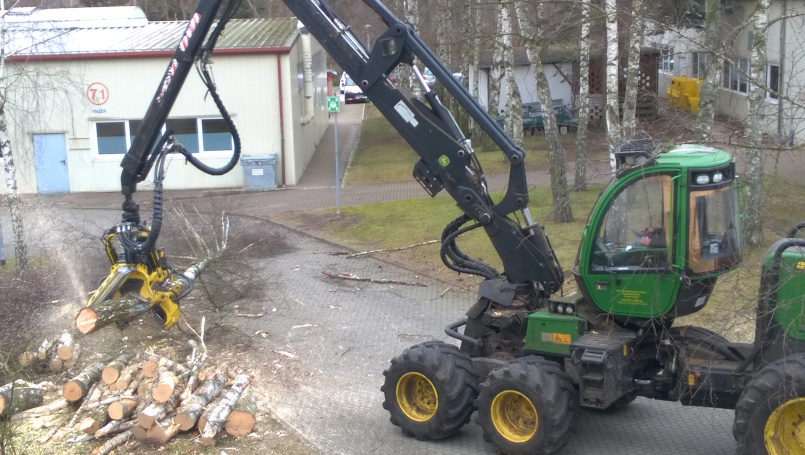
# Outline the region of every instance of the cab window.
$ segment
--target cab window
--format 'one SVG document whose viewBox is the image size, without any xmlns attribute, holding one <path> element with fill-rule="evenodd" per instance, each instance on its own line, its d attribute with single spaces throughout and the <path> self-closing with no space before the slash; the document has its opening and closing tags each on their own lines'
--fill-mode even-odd
<svg viewBox="0 0 805 455">
<path fill-rule="evenodd" d="M 662 271 L 667 269 L 669 262 L 672 196 L 672 180 L 670 175 L 654 175 L 635 181 L 620 191 L 607 208 L 596 230 L 596 237 L 591 264 L 592 270 L 609 272 Z"/>
<path fill-rule="evenodd" d="M 688 270 L 694 274 L 702 274 L 725 271 L 731 269 L 741 261 L 740 227 L 738 219 L 738 210 L 736 193 L 732 185 L 718 189 L 695 191 L 690 192 L 689 208 L 688 237 Z"/>
</svg>

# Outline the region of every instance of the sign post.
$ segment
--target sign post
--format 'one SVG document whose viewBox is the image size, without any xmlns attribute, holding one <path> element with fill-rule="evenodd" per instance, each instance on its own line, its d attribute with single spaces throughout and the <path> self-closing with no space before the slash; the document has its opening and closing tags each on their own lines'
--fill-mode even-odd
<svg viewBox="0 0 805 455">
<path fill-rule="evenodd" d="M 337 115 L 340 110 L 339 97 L 337 96 L 327 97 L 327 111 L 334 113 L 334 136 L 335 158 L 335 177 L 336 199 L 336 213 L 340 215 L 340 196 L 339 173 L 339 165 L 338 134 L 338 130 Z"/>
</svg>

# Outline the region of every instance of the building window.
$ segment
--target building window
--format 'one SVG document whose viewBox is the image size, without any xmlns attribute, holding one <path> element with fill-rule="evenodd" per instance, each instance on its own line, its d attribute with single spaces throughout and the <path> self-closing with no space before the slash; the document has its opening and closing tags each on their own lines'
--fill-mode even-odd
<svg viewBox="0 0 805 455">
<path fill-rule="evenodd" d="M 186 150 L 192 153 L 199 153 L 199 138 L 197 126 L 197 119 L 168 119 L 166 125 L 173 130 L 174 137 L 184 146 Z"/>
<path fill-rule="evenodd" d="M 777 100 L 780 87 L 780 76 L 779 65 L 769 64 L 767 70 L 767 76 L 766 85 L 771 90 L 766 92 L 766 98 Z"/>
<path fill-rule="evenodd" d="M 203 150 L 208 151 L 228 151 L 233 149 L 232 137 L 229 131 L 229 127 L 224 119 L 201 119 L 202 131 L 202 142 Z"/>
<path fill-rule="evenodd" d="M 735 59 L 735 65 L 729 62 L 725 62 L 722 77 L 722 87 L 731 90 L 743 93 L 748 93 L 749 89 L 748 81 L 749 69 L 749 63 L 748 59 L 743 58 Z"/>
<path fill-rule="evenodd" d="M 125 154 L 130 144 L 128 136 L 127 120 L 118 122 L 102 122 L 96 123 L 96 132 L 98 153 L 102 155 L 115 154 Z"/>
<path fill-rule="evenodd" d="M 95 128 L 98 154 L 103 155 L 125 154 L 129 148 L 132 140 L 139 130 L 142 120 L 123 120 L 121 121 L 97 122 Z"/>
<path fill-rule="evenodd" d="M 234 147 L 232 138 L 225 120 L 218 118 L 191 118 L 187 119 L 168 119 L 166 123 L 173 131 L 177 140 L 191 153 L 225 151 L 231 151 Z M 133 140 L 142 124 L 142 120 L 124 120 L 108 122 L 96 122 L 95 127 L 98 155 L 110 155 L 125 154 L 130 147 Z M 165 132 L 163 127 L 160 132 Z"/>
<path fill-rule="evenodd" d="M 706 74 L 706 53 L 700 52 L 691 52 L 691 77 L 700 78 L 704 78 Z"/>
<path fill-rule="evenodd" d="M 674 70 L 674 62 L 673 47 L 666 47 L 661 49 L 660 59 L 659 64 L 659 70 L 663 72 L 673 74 Z"/>
</svg>

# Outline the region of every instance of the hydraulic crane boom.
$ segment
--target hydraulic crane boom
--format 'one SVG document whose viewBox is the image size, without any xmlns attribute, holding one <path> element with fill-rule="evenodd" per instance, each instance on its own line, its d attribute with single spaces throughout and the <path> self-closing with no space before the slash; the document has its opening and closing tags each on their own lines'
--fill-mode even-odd
<svg viewBox="0 0 805 455">
<path fill-rule="evenodd" d="M 504 305 L 509 303 L 517 286 L 539 283 L 548 294 L 558 291 L 563 281 L 562 271 L 541 226 L 531 220 L 528 210 L 528 195 L 523 152 L 503 131 L 466 89 L 453 78 L 451 73 L 408 24 L 396 17 L 378 0 L 365 0 L 366 4 L 378 15 L 387 27 L 368 53 L 346 23 L 336 15 L 324 0 L 284 0 L 287 5 L 332 57 L 358 84 L 378 109 L 409 143 L 422 159 L 414 167 L 414 176 L 431 196 L 444 189 L 453 197 L 465 215 L 446 227 L 442 254 L 448 266 L 461 272 L 478 274 L 489 279 L 481 288 L 482 295 Z M 509 184 L 504 196 L 496 204 L 490 197 L 482 171 L 471 147 L 450 113 L 426 83 L 414 64 L 414 57 L 422 62 L 445 88 L 501 149 L 510 162 Z M 473 227 L 483 227 L 503 262 L 505 281 L 488 265 L 466 258 L 455 246 L 454 237 Z M 400 64 L 411 65 L 423 87 L 426 104 L 402 93 L 386 77 Z M 519 210 L 527 225 L 523 226 L 511 216 Z M 466 229 L 460 226 L 474 220 L 474 225 Z"/>
<path fill-rule="evenodd" d="M 442 235 L 441 259 L 451 269 L 484 277 L 479 292 L 481 299 L 508 307 L 519 296 L 534 305 L 530 297 L 544 297 L 559 290 L 565 278 L 542 227 L 531 220 L 523 153 L 424 43 L 410 25 L 400 20 L 378 0 L 364 0 L 387 27 L 369 53 L 346 24 L 323 0 L 285 0 L 286 4 L 338 64 L 356 81 L 378 109 L 408 142 L 420 157 L 413 170 L 414 177 L 432 197 L 445 189 L 453 197 L 463 214 L 447 225 Z M 104 234 L 104 242 L 113 269 L 86 306 L 91 307 L 107 300 L 133 294 L 144 303 L 136 308 L 148 308 L 158 304 L 157 313 L 169 328 L 178 318 L 178 300 L 192 288 L 192 278 L 173 271 L 162 252 L 156 246 L 162 223 L 162 187 L 166 155 L 180 152 L 191 165 L 209 174 L 220 175 L 234 168 L 239 158 L 240 142 L 236 128 L 219 97 L 208 68 L 209 58 L 227 22 L 237 10 L 242 0 L 200 0 L 157 89 L 138 132 L 122 162 L 121 188 L 124 197 L 122 222 Z M 229 162 L 221 168 L 212 168 L 199 161 L 176 140 L 170 128 L 163 127 L 193 65 L 195 65 L 233 136 L 234 152 Z M 415 63 L 416 58 L 430 69 L 437 79 L 500 148 L 508 159 L 511 167 L 507 191 L 497 203 L 490 196 L 483 172 L 471 146 L 449 111 L 427 84 Z M 484 229 L 501 259 L 505 270 L 501 274 L 491 266 L 464 254 L 455 243 L 458 236 L 477 228 Z M 399 65 L 410 65 L 424 91 L 424 100 L 412 97 L 395 87 L 387 77 Z M 137 184 L 145 179 L 153 169 L 154 184 L 153 218 L 150 226 L 140 219 L 139 208 L 133 199 Z M 517 219 L 517 211 L 522 215 L 524 225 Z"/>
</svg>

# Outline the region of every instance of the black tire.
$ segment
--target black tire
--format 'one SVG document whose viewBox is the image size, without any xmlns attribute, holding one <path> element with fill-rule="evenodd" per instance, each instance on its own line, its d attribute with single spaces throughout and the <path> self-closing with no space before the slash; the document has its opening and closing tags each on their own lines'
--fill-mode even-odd
<svg viewBox="0 0 805 455">
<path fill-rule="evenodd" d="M 494 444 L 504 454 L 518 454 L 545 455 L 554 453 L 568 442 L 578 410 L 577 392 L 570 379 L 556 363 L 537 356 L 530 356 L 516 359 L 501 367 L 492 371 L 480 387 L 476 406 L 478 410 L 477 423 L 482 427 L 485 440 Z"/>
<path fill-rule="evenodd" d="M 753 455 L 764 454 L 777 455 L 805 453 L 805 446 L 794 436 L 792 423 L 789 419 L 786 431 L 781 431 L 784 427 L 785 417 L 800 420 L 805 413 L 805 359 L 805 355 L 797 354 L 776 361 L 766 366 L 754 375 L 740 396 L 735 411 L 735 419 L 733 427 L 733 434 L 738 444 L 736 452 L 739 455 Z M 763 435 L 768 426 L 774 436 L 767 438 Z"/>
<path fill-rule="evenodd" d="M 440 342 L 427 342 L 407 348 L 402 354 L 391 360 L 391 365 L 384 373 L 385 381 L 381 389 L 385 397 L 383 407 L 391 413 L 390 419 L 393 424 L 401 427 L 404 434 L 411 435 L 421 440 L 434 440 L 446 438 L 454 434 L 469 421 L 475 409 L 473 403 L 477 393 L 478 378 L 468 356 L 460 352 L 456 346 Z"/>
</svg>

